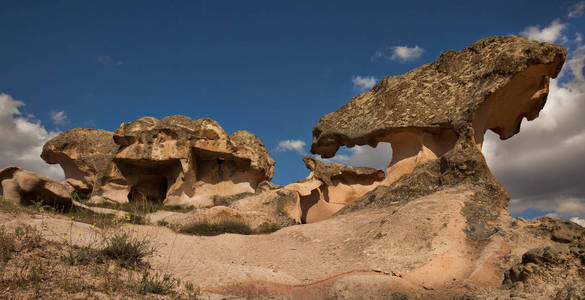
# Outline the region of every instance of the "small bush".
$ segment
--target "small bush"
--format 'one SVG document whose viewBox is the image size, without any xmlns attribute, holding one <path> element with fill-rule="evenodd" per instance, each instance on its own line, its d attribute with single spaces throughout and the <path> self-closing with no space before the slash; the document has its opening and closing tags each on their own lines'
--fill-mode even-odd
<svg viewBox="0 0 585 300">
<path fill-rule="evenodd" d="M 69 246 L 68 250 L 65 255 L 62 255 L 62 260 L 71 265 L 86 265 L 94 261 L 101 262 L 102 260 L 98 251 L 88 246 L 80 247 L 73 246 Z"/>
<path fill-rule="evenodd" d="M 162 277 L 158 274 L 151 275 L 147 270 L 143 274 L 142 279 L 137 288 L 139 294 L 145 295 L 149 293 L 158 294 L 167 294 L 172 291 L 178 284 L 178 280 L 172 277 L 168 274 L 163 275 Z"/>
<path fill-rule="evenodd" d="M 201 222 L 196 222 L 188 224 L 184 226 L 180 229 L 180 232 L 185 233 L 196 235 L 209 236 L 213 236 L 225 233 L 229 233 L 242 234 L 247 235 L 252 234 L 251 228 L 246 224 L 241 222 L 231 221 L 222 221 L 217 223 Z"/>
<path fill-rule="evenodd" d="M 146 240 L 139 240 L 129 236 L 127 232 L 119 232 L 109 237 L 105 238 L 104 242 L 105 246 L 98 252 L 105 257 L 110 258 L 119 262 L 122 267 L 132 267 L 144 265 L 144 259 L 150 256 L 155 252 L 151 245 L 150 241 Z"/>
</svg>

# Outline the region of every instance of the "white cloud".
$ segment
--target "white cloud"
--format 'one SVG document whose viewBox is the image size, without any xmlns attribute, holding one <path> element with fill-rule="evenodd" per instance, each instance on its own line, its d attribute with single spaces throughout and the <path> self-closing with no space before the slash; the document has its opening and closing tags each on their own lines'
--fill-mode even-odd
<svg viewBox="0 0 585 300">
<path fill-rule="evenodd" d="M 375 77 L 371 76 L 367 76 L 363 77 L 358 75 L 353 77 L 352 80 L 354 87 L 362 91 L 365 90 L 370 89 L 376 84 L 377 80 Z"/>
<path fill-rule="evenodd" d="M 49 132 L 41 125 L 40 121 L 36 121 L 30 116 L 23 116 L 20 111 L 20 107 L 24 106 L 23 102 L 14 99 L 9 95 L 0 93 L 0 168 L 13 165 L 29 170 L 60 180 L 64 180 L 64 175 L 62 169 L 56 165 L 50 165 L 44 162 L 40 157 L 43 144 L 58 134 L 55 132 Z"/>
<path fill-rule="evenodd" d="M 105 65 L 118 66 L 122 65 L 125 63 L 121 60 L 117 60 L 113 58 L 110 56 L 98 56 L 97 61 L 101 64 Z"/>
<path fill-rule="evenodd" d="M 585 11 L 585 1 L 580 1 L 570 6 L 569 9 L 568 18 L 577 18 L 582 16 Z"/>
<path fill-rule="evenodd" d="M 391 59 L 396 60 L 406 61 L 413 60 L 420 57 L 423 53 L 424 49 L 418 46 L 411 47 L 403 46 L 397 46 L 393 47 L 393 53 L 391 57 Z"/>
<path fill-rule="evenodd" d="M 355 166 L 363 166 L 381 169 L 385 171 L 392 158 L 392 149 L 390 143 L 379 143 L 377 147 L 374 148 L 366 145 L 364 146 L 356 146 L 352 148 L 345 149 L 341 149 L 339 154 L 332 158 L 322 160 L 326 162 L 338 162 L 346 165 Z"/>
<path fill-rule="evenodd" d="M 52 120 L 55 124 L 61 125 L 65 123 L 67 119 L 67 116 L 65 112 L 63 111 L 54 111 L 56 112 L 52 112 L 49 114 Z"/>
<path fill-rule="evenodd" d="M 304 148 L 307 144 L 303 141 L 299 140 L 282 140 L 284 141 L 280 141 L 276 149 L 278 151 L 295 151 L 302 155 L 306 154 L 305 153 Z"/>
<path fill-rule="evenodd" d="M 490 168 L 501 183 L 511 193 L 510 212 L 517 213 L 529 208 L 535 208 L 565 217 L 576 217 L 585 218 L 585 185 L 582 180 L 585 176 L 585 106 L 585 80 L 582 69 L 585 65 L 585 46 L 580 46 L 568 53 L 568 58 L 558 79 L 551 80 L 548 100 L 539 117 L 533 121 L 523 123 L 519 134 L 506 141 L 499 140 L 496 134 L 489 132 L 486 136 L 483 149 Z"/>
<path fill-rule="evenodd" d="M 425 50 L 417 45 L 413 47 L 403 46 L 399 46 L 389 47 L 383 50 L 376 51 L 371 57 L 371 60 L 374 61 L 379 59 L 398 60 L 404 62 L 416 59 L 422 56 Z"/>
<path fill-rule="evenodd" d="M 574 217 L 569 220 L 583 227 L 585 227 L 585 219 L 583 218 Z"/>
<path fill-rule="evenodd" d="M 559 40 L 563 41 L 563 40 L 567 38 L 563 36 L 562 33 L 566 28 L 566 24 L 561 23 L 557 20 L 554 20 L 549 26 L 541 29 L 540 30 L 540 26 L 530 26 L 525 28 L 520 34 L 520 35 L 524 36 L 529 39 L 534 40 L 553 43 Z"/>
</svg>

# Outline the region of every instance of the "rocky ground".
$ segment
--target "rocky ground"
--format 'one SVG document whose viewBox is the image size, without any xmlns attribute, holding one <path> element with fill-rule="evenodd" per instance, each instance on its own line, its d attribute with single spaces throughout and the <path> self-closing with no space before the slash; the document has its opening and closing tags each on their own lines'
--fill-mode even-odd
<svg viewBox="0 0 585 300">
<path fill-rule="evenodd" d="M 468 190 L 448 189 L 421 198 L 380 209 L 367 209 L 331 218 L 321 222 L 287 227 L 270 234 L 248 235 L 226 233 L 215 236 L 195 236 L 178 233 L 165 226 L 149 224 L 137 225 L 124 218 L 101 227 L 93 226 L 91 217 L 78 221 L 66 215 L 20 208 L 4 209 L 0 215 L 1 226 L 8 232 L 26 226 L 35 228 L 42 239 L 39 249 L 27 253 L 17 252 L 12 256 L 28 255 L 36 259 L 53 260 L 40 265 L 67 266 L 59 257 L 66 254 L 71 245 L 99 248 L 103 237 L 122 231 L 139 240 L 151 240 L 155 253 L 147 259 L 149 269 L 130 270 L 119 267 L 117 272 L 132 273 L 136 280 L 147 270 L 153 274 L 168 274 L 201 289 L 198 297 L 206 299 L 229 297 L 258 298 L 279 297 L 290 299 L 336 298 L 341 299 L 377 299 L 381 298 L 412 299 L 473 297 L 506 299 L 510 297 L 550 299 L 578 299 L 584 295 L 585 259 L 584 228 L 570 222 L 546 218 L 532 221 L 512 218 L 504 210 L 491 218 L 491 224 L 473 229 L 481 209 L 469 207 L 474 193 Z M 105 265 L 97 265 L 88 280 L 89 267 L 78 267 L 71 275 L 80 287 L 47 294 L 54 295 L 106 297 L 109 291 L 102 286 L 109 275 L 96 272 Z M 5 280 L 14 272 L 10 258 L 3 269 L 2 294 L 11 299 L 21 295 L 34 296 L 35 290 L 53 291 L 56 283 L 44 278 L 27 288 L 12 290 L 14 283 Z M 495 229 L 479 240 L 470 241 L 468 235 L 483 229 Z M 173 292 L 168 291 L 166 297 L 187 297 L 185 286 L 177 286 Z M 133 289 L 133 284 L 122 285 L 119 289 L 128 295 L 143 297 Z M 109 266 L 115 271 L 116 261 Z"/>
</svg>

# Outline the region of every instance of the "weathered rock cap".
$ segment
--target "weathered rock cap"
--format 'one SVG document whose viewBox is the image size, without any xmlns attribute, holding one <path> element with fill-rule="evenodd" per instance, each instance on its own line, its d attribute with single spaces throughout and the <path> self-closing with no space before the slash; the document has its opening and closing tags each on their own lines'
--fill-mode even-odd
<svg viewBox="0 0 585 300">
<path fill-rule="evenodd" d="M 113 139 L 113 132 L 98 129 L 76 128 L 61 133 L 57 136 L 44 144 L 41 155 L 42 160 L 50 164 L 59 164 L 63 169 L 68 182 L 76 189 L 86 192 L 90 192 L 98 179 L 109 165 L 118 148 Z"/>
<path fill-rule="evenodd" d="M 548 79 L 558 75 L 566 57 L 566 52 L 561 46 L 533 41 L 518 36 L 490 37 L 479 41 L 460 51 L 447 50 L 436 61 L 426 64 L 403 75 L 386 77 L 369 91 L 359 94 L 336 111 L 323 116 L 313 130 L 313 138 L 311 152 L 326 158 L 334 156 L 340 146 L 368 145 L 373 146 L 390 134 L 402 129 L 415 127 L 430 130 L 434 128 L 449 128 L 455 131 L 473 122 L 475 112 L 482 103 L 499 90 L 511 84 L 513 80 L 526 81 L 527 87 L 544 90 L 522 113 L 530 120 L 535 118 L 545 102 L 548 91 Z M 508 138 L 518 131 L 522 115 L 519 120 L 513 119 L 519 116 L 510 116 L 512 124 L 509 129 L 495 123 L 490 129 L 499 134 L 502 139 Z M 516 101 L 518 97 L 510 94 L 506 101 Z"/>
<path fill-rule="evenodd" d="M 264 144 L 253 134 L 244 130 L 240 130 L 228 135 L 217 121 L 207 118 L 194 120 L 186 116 L 176 115 L 158 119 L 151 117 L 146 117 L 130 122 L 120 124 L 113 137 L 114 141 L 121 147 L 115 159 L 157 160 L 178 159 L 188 157 L 187 152 L 193 150 L 200 156 L 215 157 L 225 159 L 243 159 L 249 161 L 251 169 L 261 171 L 268 181 L 272 178 L 274 171 L 274 160 L 270 157 Z M 173 142 L 172 146 L 160 146 L 166 142 Z"/>
<path fill-rule="evenodd" d="M 313 157 L 306 156 L 303 157 L 303 161 L 308 169 L 312 171 L 314 176 L 330 186 L 334 186 L 333 180 L 337 179 L 341 180 L 344 178 L 367 179 L 373 182 L 376 181 L 382 181 L 385 176 L 384 170 L 366 167 L 354 167 L 336 163 L 325 163 Z"/>
<path fill-rule="evenodd" d="M 142 142 L 153 142 L 152 138 L 161 133 L 168 133 L 172 139 L 181 139 L 185 140 L 202 139 L 216 140 L 223 139 L 227 139 L 228 135 L 218 123 L 212 119 L 206 118 L 195 120 L 183 115 L 175 115 L 169 116 L 159 120 L 152 117 L 144 117 L 137 120 L 126 123 L 122 123 L 117 129 L 114 136 L 116 143 L 122 146 L 129 145 L 137 141 Z"/>
</svg>

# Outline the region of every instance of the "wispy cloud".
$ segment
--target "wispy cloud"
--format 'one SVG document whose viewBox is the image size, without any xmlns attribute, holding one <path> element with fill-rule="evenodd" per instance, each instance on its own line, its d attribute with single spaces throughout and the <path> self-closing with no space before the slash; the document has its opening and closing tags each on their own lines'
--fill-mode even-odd
<svg viewBox="0 0 585 300">
<path fill-rule="evenodd" d="M 385 48 L 387 49 L 377 51 L 372 55 L 371 60 L 374 61 L 380 59 L 393 60 L 397 60 L 403 62 L 414 60 L 422 56 L 425 50 L 417 45 L 413 47 L 405 46 L 396 46 Z"/>
<path fill-rule="evenodd" d="M 15 100 L 10 95 L 4 94 L 0 94 L 0 136 L 2 136 L 2 141 L 0 144 L 0 168 L 13 165 L 45 175 L 60 180 L 64 178 L 63 170 L 59 166 L 53 165 L 49 165 L 42 160 L 40 156 L 44 143 L 58 134 L 57 132 L 49 132 L 41 125 L 40 121 L 35 120 L 33 115 L 24 116 L 19 109 L 24 106 L 23 102 Z"/>
<path fill-rule="evenodd" d="M 278 151 L 295 151 L 302 155 L 306 154 L 305 153 L 304 147 L 306 146 L 306 142 L 299 140 L 294 140 L 290 139 L 292 140 L 284 140 L 280 141 L 276 149 Z"/>
<path fill-rule="evenodd" d="M 110 56 L 98 56 L 97 60 L 100 64 L 114 66 L 119 66 L 124 64 L 125 63 L 121 60 L 118 60 L 113 58 Z"/>
<path fill-rule="evenodd" d="M 52 120 L 54 124 L 61 125 L 65 124 L 67 120 L 67 116 L 65 112 L 63 111 L 54 111 L 49 114 L 51 119 Z"/>
<path fill-rule="evenodd" d="M 529 39 L 545 42 L 553 43 L 557 41 L 565 41 L 567 37 L 564 37 L 562 33 L 566 28 L 566 24 L 561 23 L 557 20 L 554 20 L 550 25 L 541 29 L 540 26 L 532 26 L 526 27 L 522 32 L 521 30 L 520 35 L 524 36 Z"/>
<path fill-rule="evenodd" d="M 423 54 L 424 50 L 424 49 L 418 46 L 411 47 L 405 46 L 396 46 L 394 47 L 393 48 L 393 53 L 391 57 L 391 59 L 396 60 L 406 61 L 413 60 L 418 58 Z"/>
<path fill-rule="evenodd" d="M 375 77 L 371 76 L 364 76 L 364 77 L 357 75 L 359 76 L 353 76 L 352 81 L 354 88 L 355 88 L 361 91 L 365 90 L 370 89 L 376 84 L 377 80 Z"/>
<path fill-rule="evenodd" d="M 569 220 L 575 223 L 578 224 L 583 227 L 585 227 L 585 219 L 583 218 L 574 217 Z"/>
<path fill-rule="evenodd" d="M 585 10 L 585 1 L 580 1 L 570 6 L 569 9 L 568 18 L 576 18 L 580 17 L 584 14 Z"/>
</svg>

